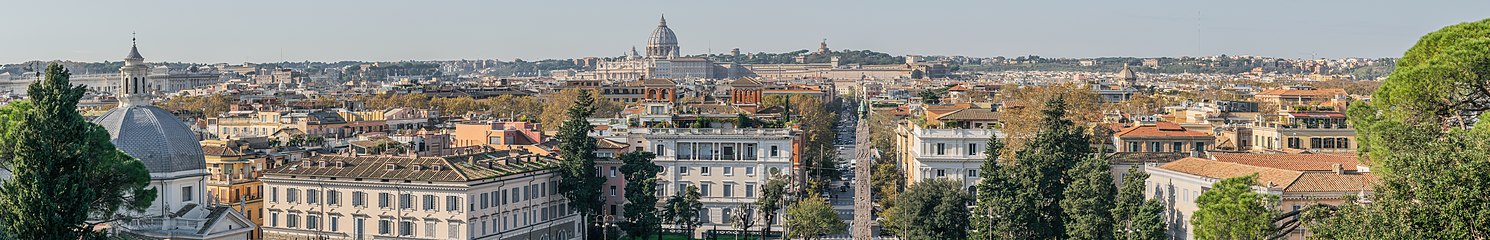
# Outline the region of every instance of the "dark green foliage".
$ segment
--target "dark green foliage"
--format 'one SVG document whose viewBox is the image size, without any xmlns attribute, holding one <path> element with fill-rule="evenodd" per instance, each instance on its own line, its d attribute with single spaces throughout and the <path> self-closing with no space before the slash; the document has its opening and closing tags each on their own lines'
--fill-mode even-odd
<svg viewBox="0 0 1490 240">
<path fill-rule="evenodd" d="M 1278 200 L 1277 196 L 1254 191 L 1251 186 L 1257 183 L 1257 173 L 1252 175 L 1225 179 L 1212 184 L 1212 189 L 1201 194 L 1196 200 L 1199 209 L 1193 213 L 1191 220 L 1193 234 L 1195 238 L 1204 240 L 1215 239 L 1264 239 L 1273 234 L 1275 230 L 1272 219 L 1277 213 L 1272 209 Z"/>
<path fill-rule="evenodd" d="M 0 135 L 0 166 L 10 172 L 11 178 L 0 183 L 0 236 L 21 237 L 32 239 L 83 239 L 104 238 L 103 233 L 91 230 L 95 223 L 117 220 L 119 209 L 134 211 L 148 207 L 155 196 L 155 189 L 148 189 L 149 175 L 143 164 L 119 151 L 110 143 L 107 131 L 100 126 L 86 121 L 75 109 L 86 88 L 69 84 L 70 73 L 59 65 L 51 63 L 46 70 L 46 79 L 28 85 L 29 102 L 14 102 L 0 109 Z"/>
<path fill-rule="evenodd" d="M 625 192 L 625 197 L 627 201 L 624 206 L 624 216 L 627 221 L 620 224 L 626 235 L 645 239 L 660 230 L 661 221 L 657 213 L 657 204 L 659 200 L 656 195 L 657 187 L 657 174 L 663 169 L 651 161 L 656 155 L 650 152 L 639 151 L 622 154 L 619 158 L 623 163 L 619 170 L 623 175 L 626 181 Z"/>
<path fill-rule="evenodd" d="M 1354 102 L 1348 111 L 1349 119 L 1356 129 L 1361 152 L 1370 159 L 1372 174 L 1378 177 L 1370 205 L 1346 204 L 1337 209 L 1311 209 L 1304 215 L 1311 232 L 1324 239 L 1490 239 L 1490 190 L 1490 144 L 1490 115 L 1483 114 L 1490 106 L 1490 19 L 1449 26 L 1424 36 L 1397 63 L 1397 67 L 1373 95 L 1373 102 Z"/>
<path fill-rule="evenodd" d="M 1100 240 L 1113 238 L 1113 217 L 1112 212 L 1115 191 L 1112 179 L 1109 162 L 1101 157 L 1092 157 L 1078 163 L 1075 167 L 1068 170 L 1066 174 L 1070 179 L 1064 191 L 1064 197 L 1060 203 L 1061 207 L 1065 214 L 1065 233 L 1068 239 Z"/>
<path fill-rule="evenodd" d="M 1146 200 L 1144 194 L 1145 182 L 1149 175 L 1137 168 L 1130 168 L 1124 179 L 1122 187 L 1118 191 L 1115 206 L 1112 211 L 1114 221 L 1113 238 L 1119 240 L 1155 240 L 1168 238 L 1165 233 L 1166 227 L 1162 217 L 1163 206 L 1156 200 Z"/>
<path fill-rule="evenodd" d="M 991 141 L 988 155 L 990 159 L 984 163 L 978 188 L 979 206 L 970 222 L 976 224 L 971 239 L 1055 239 L 1068 237 L 1086 239 L 1105 239 L 1111 236 L 1111 196 L 1114 192 L 1105 161 L 1091 158 L 1088 135 L 1065 117 L 1066 103 L 1058 97 L 1045 103 L 1037 132 L 1006 162 L 998 162 L 1003 146 L 1001 142 Z M 1072 169 L 1078 161 L 1084 161 L 1081 168 Z"/>
<path fill-rule="evenodd" d="M 597 217 L 603 202 L 601 190 L 604 179 L 597 174 L 594 151 L 597 147 L 596 140 L 587 135 L 593 127 L 585 120 L 595 111 L 594 100 L 588 91 L 581 90 L 574 103 L 568 110 L 567 114 L 568 118 L 561 126 L 556 137 L 560 141 L 559 154 L 562 159 L 559 166 L 560 176 L 560 190 L 570 202 L 571 206 L 587 217 L 585 222 L 591 222 L 589 218 Z"/>
<path fill-rule="evenodd" d="M 920 97 L 924 103 L 929 104 L 942 104 L 942 97 L 947 95 L 950 87 L 941 87 L 943 88 L 927 89 L 917 93 L 917 97 Z"/>
<path fill-rule="evenodd" d="M 749 117 L 743 113 L 737 115 L 735 122 L 737 128 L 751 128 L 755 127 L 755 120 Z"/>
<path fill-rule="evenodd" d="M 696 186 L 690 185 L 684 191 L 669 198 L 664 207 L 661 217 L 663 220 L 676 225 L 685 229 L 690 233 L 690 238 L 695 227 L 701 223 L 700 212 L 703 208 L 703 204 L 700 202 L 701 194 Z"/>
<path fill-rule="evenodd" d="M 976 184 L 976 208 L 970 213 L 972 217 L 970 222 L 971 228 L 969 235 L 970 239 L 990 240 L 1010 238 L 1011 236 L 1003 235 L 1005 230 L 1013 227 L 1010 217 L 1015 216 L 1015 212 L 1023 209 L 1015 209 L 1013 200 L 1017 189 L 1015 185 L 1007 179 L 999 162 L 1003 148 L 1003 144 L 996 135 L 989 139 L 984 153 L 986 157 L 980 168 L 979 176 L 981 180 Z"/>
<path fill-rule="evenodd" d="M 1089 139 L 1081 129 L 1073 126 L 1073 122 L 1065 118 L 1065 104 L 1063 99 L 1057 98 L 1045 104 L 1040 128 L 1033 139 L 1028 140 L 1025 147 L 1016 152 L 1013 163 L 1003 171 L 1021 192 L 1016 194 L 1014 205 L 1022 209 L 1014 217 L 1013 228 L 1009 229 L 1011 236 L 1018 238 L 1048 239 L 1062 237 L 1065 230 L 1063 218 L 1064 214 L 1059 203 L 1063 198 L 1067 180 L 1063 174 L 1077 161 L 1089 157 Z"/>
<path fill-rule="evenodd" d="M 1131 219 L 1132 226 L 1137 226 L 1131 228 L 1126 239 L 1135 240 L 1153 240 L 1168 239 L 1167 230 L 1167 225 L 1164 219 L 1164 205 L 1157 200 L 1153 199 L 1145 200 L 1143 205 L 1139 207 L 1138 211 Z"/>
<path fill-rule="evenodd" d="M 1392 108 L 1378 112 L 1389 119 L 1415 125 L 1435 124 L 1465 128 L 1473 124 L 1481 112 L 1490 109 L 1490 19 L 1450 26 L 1424 36 L 1415 46 L 1407 51 L 1398 63 L 1397 68 L 1373 95 L 1373 105 Z"/>
<path fill-rule="evenodd" d="M 967 239 L 968 220 L 970 216 L 967 206 L 971 200 L 963 190 L 961 182 L 947 179 L 935 179 L 917 183 L 913 185 L 905 192 L 898 195 L 892 207 L 885 212 L 886 226 L 903 239 Z"/>
</svg>

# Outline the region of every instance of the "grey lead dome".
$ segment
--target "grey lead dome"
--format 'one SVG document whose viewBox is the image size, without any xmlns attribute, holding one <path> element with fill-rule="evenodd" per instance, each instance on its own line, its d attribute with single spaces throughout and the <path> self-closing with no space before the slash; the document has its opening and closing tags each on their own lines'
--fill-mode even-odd
<svg viewBox="0 0 1490 240">
<path fill-rule="evenodd" d="M 119 149 L 143 162 L 150 173 L 167 173 L 205 169 L 204 155 L 196 135 L 182 122 L 166 110 L 157 107 L 125 104 L 105 112 L 93 121 L 101 125 L 110 133 L 110 141 Z"/>
<path fill-rule="evenodd" d="M 659 21 L 659 25 L 654 30 L 648 40 L 648 46 L 670 46 L 677 45 L 678 42 L 674 33 L 666 24 L 665 19 Z"/>
<path fill-rule="evenodd" d="M 659 19 L 658 26 L 649 37 L 647 43 L 647 57 L 659 58 L 678 57 L 679 53 L 678 41 L 673 31 L 667 26 L 665 17 Z"/>
</svg>

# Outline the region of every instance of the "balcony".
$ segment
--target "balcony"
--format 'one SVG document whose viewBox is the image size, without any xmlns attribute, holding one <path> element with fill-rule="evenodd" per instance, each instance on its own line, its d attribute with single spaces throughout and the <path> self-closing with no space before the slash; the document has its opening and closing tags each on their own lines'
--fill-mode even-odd
<svg viewBox="0 0 1490 240">
<path fill-rule="evenodd" d="M 918 138 L 943 138 L 966 139 L 978 138 L 982 139 L 986 139 L 996 134 L 1002 135 L 999 131 L 992 129 L 934 129 L 917 127 L 913 132 Z"/>
<path fill-rule="evenodd" d="M 242 203 L 249 203 L 261 201 L 263 197 L 259 195 L 251 195 L 247 196 L 242 196 L 220 197 L 216 198 L 219 204 L 229 204 L 227 205 Z"/>
<path fill-rule="evenodd" d="M 228 185 L 252 182 L 257 181 L 258 177 L 262 177 L 262 173 L 258 172 L 252 172 L 254 173 L 242 174 L 235 174 L 231 176 L 220 174 L 212 174 L 207 180 L 208 185 Z M 227 181 L 231 178 L 231 182 Z"/>
</svg>

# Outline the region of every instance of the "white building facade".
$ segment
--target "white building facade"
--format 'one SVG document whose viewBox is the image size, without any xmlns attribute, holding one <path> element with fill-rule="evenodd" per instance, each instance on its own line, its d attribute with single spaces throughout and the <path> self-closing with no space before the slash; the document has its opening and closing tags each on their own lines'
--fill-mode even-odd
<svg viewBox="0 0 1490 240">
<path fill-rule="evenodd" d="M 988 140 L 996 134 L 1001 138 L 1006 137 L 995 129 L 942 129 L 924 128 L 913 123 L 900 126 L 897 130 L 897 146 L 901 155 L 901 167 L 905 170 L 907 182 L 912 184 L 936 178 L 952 179 L 963 183 L 964 188 L 970 192 L 980 179 L 978 171 L 985 160 Z"/>
<path fill-rule="evenodd" d="M 699 231 L 714 229 L 729 230 L 740 230 L 731 224 L 743 212 L 739 209 L 743 205 L 754 206 L 766 183 L 773 174 L 791 176 L 797 135 L 791 129 L 726 128 L 653 128 L 633 130 L 629 142 L 641 144 L 638 149 L 657 153 L 653 162 L 663 168 L 658 185 L 658 194 L 661 199 L 677 195 L 689 186 L 697 187 L 702 195 L 701 201 L 706 209 L 700 213 L 704 223 L 698 227 Z M 750 216 L 762 224 L 760 212 Z M 779 226 L 771 226 L 779 230 Z"/>
<path fill-rule="evenodd" d="M 567 201 L 558 191 L 558 176 L 554 170 L 557 160 L 545 156 L 519 155 L 513 152 L 487 152 L 443 157 L 361 156 L 320 155 L 271 171 L 261 178 L 268 192 L 263 211 L 267 213 L 264 229 L 265 239 L 529 239 L 548 240 L 581 239 L 580 214 L 567 206 Z"/>
</svg>

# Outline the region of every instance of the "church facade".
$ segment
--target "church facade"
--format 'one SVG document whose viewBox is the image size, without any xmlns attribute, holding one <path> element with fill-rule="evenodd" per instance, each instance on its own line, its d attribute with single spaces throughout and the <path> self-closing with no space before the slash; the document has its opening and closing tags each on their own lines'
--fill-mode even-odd
<svg viewBox="0 0 1490 240">
<path fill-rule="evenodd" d="M 764 64 L 741 64 L 729 62 L 715 62 L 703 57 L 686 57 L 681 54 L 678 40 L 675 33 L 667 24 L 663 17 L 649 37 L 644 51 L 638 51 L 635 47 L 619 58 L 599 61 L 592 70 L 565 76 L 577 80 L 625 81 L 652 78 L 677 79 L 728 79 L 751 78 L 776 79 L 881 79 L 910 78 L 912 70 L 929 68 L 927 63 L 909 61 L 905 64 L 874 65 L 840 64 L 837 57 L 832 57 L 832 61 L 824 63 Z M 832 54 L 825 41 L 819 44 L 817 51 L 810 54 Z M 798 57 L 801 62 L 805 55 Z"/>
<path fill-rule="evenodd" d="M 718 78 L 713 74 L 715 65 L 707 59 L 699 57 L 681 57 L 678 43 L 675 33 L 668 27 L 665 18 L 660 19 L 658 25 L 648 39 L 645 54 L 639 54 L 635 48 L 626 54 L 624 58 L 616 60 L 603 60 L 598 63 L 593 71 L 585 74 L 587 78 L 606 80 L 632 80 L 646 78 L 665 78 L 674 79 L 697 78 Z"/>
</svg>

